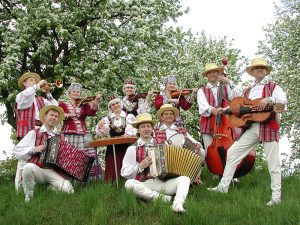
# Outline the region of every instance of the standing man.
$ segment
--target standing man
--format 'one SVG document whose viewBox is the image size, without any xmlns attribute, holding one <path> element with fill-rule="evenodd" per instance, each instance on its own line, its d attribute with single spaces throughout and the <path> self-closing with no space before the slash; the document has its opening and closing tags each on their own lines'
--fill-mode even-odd
<svg viewBox="0 0 300 225">
<path fill-rule="evenodd" d="M 64 113 L 63 109 L 57 106 L 50 105 L 42 108 L 39 115 L 40 119 L 43 124 L 41 127 L 34 130 L 29 131 L 21 141 L 16 145 L 14 149 L 14 153 L 19 161 L 18 162 L 16 177 L 16 188 L 18 192 L 22 182 L 25 196 L 25 201 L 28 202 L 33 198 L 34 190 L 35 183 L 45 184 L 49 184 L 53 188 L 57 190 L 69 193 L 73 193 L 74 191 L 72 186 L 70 182 L 58 173 L 52 169 L 48 168 L 40 168 L 37 164 L 30 162 L 33 156 L 39 155 L 46 150 L 43 143 L 49 138 L 54 136 L 59 135 L 59 131 L 54 127 L 64 119 Z"/>
<path fill-rule="evenodd" d="M 200 120 L 200 132 L 202 135 L 204 146 L 205 151 L 207 154 L 207 148 L 211 145 L 213 138 L 214 128 L 214 124 L 212 124 L 211 120 L 213 116 L 216 116 L 221 109 L 217 109 L 218 101 L 218 90 L 221 84 L 222 85 L 223 101 L 229 102 L 235 97 L 240 96 L 240 89 L 236 88 L 232 81 L 231 81 L 226 77 L 220 75 L 223 69 L 218 67 L 215 63 L 210 63 L 205 66 L 205 70 L 202 72 L 202 76 L 207 77 L 208 83 L 198 90 L 197 96 L 197 100 L 199 108 Z"/>
<path fill-rule="evenodd" d="M 209 191 L 227 193 L 231 180 L 240 161 L 256 146 L 262 141 L 264 149 L 266 155 L 266 159 L 271 179 L 272 199 L 265 205 L 272 206 L 281 202 L 281 170 L 279 154 L 279 148 L 278 144 L 279 138 L 279 126 L 276 114 L 274 113 L 270 121 L 263 123 L 255 122 L 251 124 L 251 127 L 244 131 L 240 137 L 231 147 L 228 151 L 226 165 L 222 178 L 218 186 L 212 188 L 208 188 Z M 273 70 L 263 58 L 256 58 L 251 60 L 251 64 L 246 68 L 246 72 L 251 76 L 255 78 L 255 84 L 247 89 L 243 96 L 252 100 L 259 98 L 263 98 L 258 105 L 258 110 L 262 110 L 267 106 L 271 106 L 276 103 L 287 104 L 287 98 L 285 92 L 278 85 L 273 82 L 268 80 L 266 76 Z"/>
<path fill-rule="evenodd" d="M 157 121 L 152 120 L 152 116 L 146 112 L 135 117 L 138 120 L 131 125 L 138 130 L 139 138 L 136 143 L 129 147 L 127 150 L 123 160 L 123 165 L 121 171 L 122 176 L 128 179 L 125 184 L 125 188 L 128 190 L 132 190 L 137 197 L 147 200 L 154 200 L 160 198 L 165 202 L 171 202 L 171 195 L 176 194 L 171 208 L 174 212 L 186 212 L 183 206 L 189 190 L 190 182 L 190 178 L 185 176 L 181 176 L 164 181 L 157 178 L 150 177 L 149 171 L 149 167 L 152 163 L 151 158 L 147 154 L 147 146 L 154 146 L 154 139 L 152 136 L 153 129 Z"/>
<path fill-rule="evenodd" d="M 47 80 L 41 80 L 41 77 L 36 73 L 30 72 L 25 73 L 19 78 L 18 83 L 19 86 L 23 91 L 19 93 L 16 97 L 16 109 L 15 107 L 17 130 L 17 139 L 20 140 L 30 131 L 41 126 L 42 124 L 39 117 L 39 113 L 41 109 L 45 106 L 50 105 L 58 105 L 57 101 L 54 99 L 48 89 L 46 89 L 46 93 L 47 99 L 36 95 L 36 92 L 43 86 L 47 85 Z"/>
</svg>

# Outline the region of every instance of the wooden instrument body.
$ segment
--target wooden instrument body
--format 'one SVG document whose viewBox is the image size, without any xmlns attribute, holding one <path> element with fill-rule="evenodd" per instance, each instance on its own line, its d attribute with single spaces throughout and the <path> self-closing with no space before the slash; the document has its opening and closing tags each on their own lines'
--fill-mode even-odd
<svg viewBox="0 0 300 225">
<path fill-rule="evenodd" d="M 136 142 L 137 141 L 137 137 L 128 137 L 123 136 L 119 137 L 105 138 L 93 141 L 92 140 L 89 144 L 89 147 L 98 147 L 111 145 L 126 144 L 132 144 Z"/>
<path fill-rule="evenodd" d="M 229 114 L 229 119 L 232 126 L 236 127 L 240 127 L 240 128 L 248 126 L 250 123 L 255 122 L 265 122 L 272 118 L 275 112 L 282 112 L 284 109 L 284 105 L 279 103 L 274 105 L 273 107 L 269 106 L 265 107 L 265 109 L 261 111 L 257 110 L 257 107 L 263 98 L 259 98 L 254 100 L 252 100 L 242 97 L 235 97 L 230 103 L 230 110 L 227 111 L 227 114 Z"/>
</svg>

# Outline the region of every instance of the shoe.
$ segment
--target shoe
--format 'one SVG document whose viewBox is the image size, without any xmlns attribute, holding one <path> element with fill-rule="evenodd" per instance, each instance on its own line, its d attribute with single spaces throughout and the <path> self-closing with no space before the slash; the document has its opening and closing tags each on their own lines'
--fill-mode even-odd
<svg viewBox="0 0 300 225">
<path fill-rule="evenodd" d="M 207 188 L 208 191 L 215 192 L 224 193 L 228 193 L 228 190 L 224 190 L 226 189 L 219 187 L 221 186 L 217 186 L 213 188 Z"/>
<path fill-rule="evenodd" d="M 167 195 L 159 194 L 161 195 L 159 195 L 163 202 L 168 203 L 170 203 L 172 201 L 172 197 Z"/>
<path fill-rule="evenodd" d="M 174 202 L 172 206 L 171 207 L 172 211 L 179 213 L 183 213 L 187 211 L 183 208 L 183 204 L 179 202 L 177 203 Z"/>
<path fill-rule="evenodd" d="M 239 183 L 240 182 L 238 178 L 233 178 L 232 181 L 232 183 Z"/>
<path fill-rule="evenodd" d="M 279 199 L 272 199 L 267 203 L 265 204 L 268 206 L 272 206 L 277 205 L 281 203 L 281 200 Z"/>
<path fill-rule="evenodd" d="M 27 195 L 26 197 L 25 195 L 25 202 L 28 203 L 33 199 L 33 196 L 31 196 Z"/>
</svg>

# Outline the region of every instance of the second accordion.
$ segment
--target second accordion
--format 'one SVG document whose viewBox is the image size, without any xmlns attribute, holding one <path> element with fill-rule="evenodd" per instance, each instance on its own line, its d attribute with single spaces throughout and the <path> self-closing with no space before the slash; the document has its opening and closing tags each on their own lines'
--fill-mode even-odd
<svg viewBox="0 0 300 225">
<path fill-rule="evenodd" d="M 164 179 L 169 177 L 182 176 L 186 176 L 190 178 L 192 182 L 193 182 L 199 173 L 201 169 L 204 159 L 199 155 L 189 150 L 179 146 L 171 145 L 158 145 L 153 147 L 147 147 L 147 151 L 148 155 L 152 160 L 152 164 L 150 167 L 150 176 L 157 177 Z"/>
</svg>

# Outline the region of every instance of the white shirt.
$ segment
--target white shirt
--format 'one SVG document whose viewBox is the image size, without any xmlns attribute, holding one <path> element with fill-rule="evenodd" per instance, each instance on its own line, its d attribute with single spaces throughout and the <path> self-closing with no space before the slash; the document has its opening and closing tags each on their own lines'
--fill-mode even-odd
<svg viewBox="0 0 300 225">
<path fill-rule="evenodd" d="M 30 154 L 35 147 L 36 135 L 35 130 L 32 130 L 28 132 L 21 141 L 17 144 L 13 150 L 16 157 L 18 159 L 25 162 L 31 158 L 32 154 Z M 39 132 L 43 133 L 45 132 L 50 136 L 48 137 L 52 137 L 59 133 L 57 129 L 56 128 L 52 131 L 48 131 L 44 125 L 42 125 Z"/>
<path fill-rule="evenodd" d="M 252 100 L 259 98 L 261 98 L 263 94 L 263 90 L 266 84 L 269 83 L 269 80 L 266 76 L 260 83 L 256 83 L 253 85 L 252 85 L 248 98 Z M 273 103 L 278 103 L 287 104 L 287 98 L 286 94 L 283 90 L 282 88 L 277 85 L 276 85 L 270 98 Z"/>
<path fill-rule="evenodd" d="M 126 134 L 130 136 L 135 136 L 137 132 L 138 131 L 134 128 L 133 128 L 131 124 L 137 120 L 133 114 L 128 114 L 126 117 L 126 113 L 122 110 L 120 116 L 121 117 L 126 118 L 126 122 L 125 133 Z M 105 122 L 104 123 L 104 127 L 102 128 L 98 127 L 98 123 L 96 126 L 96 130 L 95 128 L 96 133 L 100 136 L 106 136 L 109 134 L 110 130 L 110 123 L 109 118 L 111 119 L 117 116 L 113 113 L 108 117 L 104 117 L 101 121 Z"/>
<path fill-rule="evenodd" d="M 209 105 L 209 104 L 204 93 L 202 88 L 200 88 L 197 93 L 197 101 L 198 105 L 199 113 L 201 116 L 209 117 L 211 114 L 214 107 Z M 228 99 L 231 100 L 235 97 L 240 96 L 241 96 L 241 91 L 238 87 L 230 88 L 234 86 L 232 82 L 231 81 L 230 85 L 226 85 L 228 95 Z M 217 94 L 220 83 L 218 82 L 216 86 L 212 86 L 209 82 L 206 86 L 207 88 L 211 89 L 215 100 L 215 105 L 217 105 L 218 99 Z"/>
<path fill-rule="evenodd" d="M 127 148 L 127 150 L 125 156 L 124 155 L 121 171 L 121 176 L 126 178 L 129 179 L 135 179 L 136 175 L 140 172 L 140 168 L 139 164 L 136 160 L 136 151 L 137 147 L 140 147 L 145 145 L 152 146 L 154 145 L 154 139 L 152 138 L 147 142 L 143 141 L 140 137 L 137 141 L 136 145 L 133 145 Z"/>
<path fill-rule="evenodd" d="M 26 89 L 21 92 L 16 96 L 17 108 L 21 110 L 29 108 L 33 103 L 35 106 L 35 119 L 38 120 L 39 120 L 39 111 L 37 105 L 36 98 L 35 100 L 36 91 L 40 90 L 39 89 L 39 86 L 36 84 L 31 87 L 26 88 Z M 48 93 L 47 96 L 48 100 L 44 98 L 44 102 L 45 106 L 50 105 L 54 105 L 58 106 L 58 102 L 54 99 L 50 93 Z"/>
<path fill-rule="evenodd" d="M 159 129 L 160 131 L 165 130 L 166 134 L 166 138 L 167 140 L 173 135 L 179 133 L 179 130 L 177 126 L 173 124 L 169 127 L 168 128 L 165 124 L 161 124 L 159 127 Z M 192 142 L 196 144 L 196 143 L 201 144 L 193 138 L 188 132 L 186 132 L 187 136 Z"/>
</svg>

